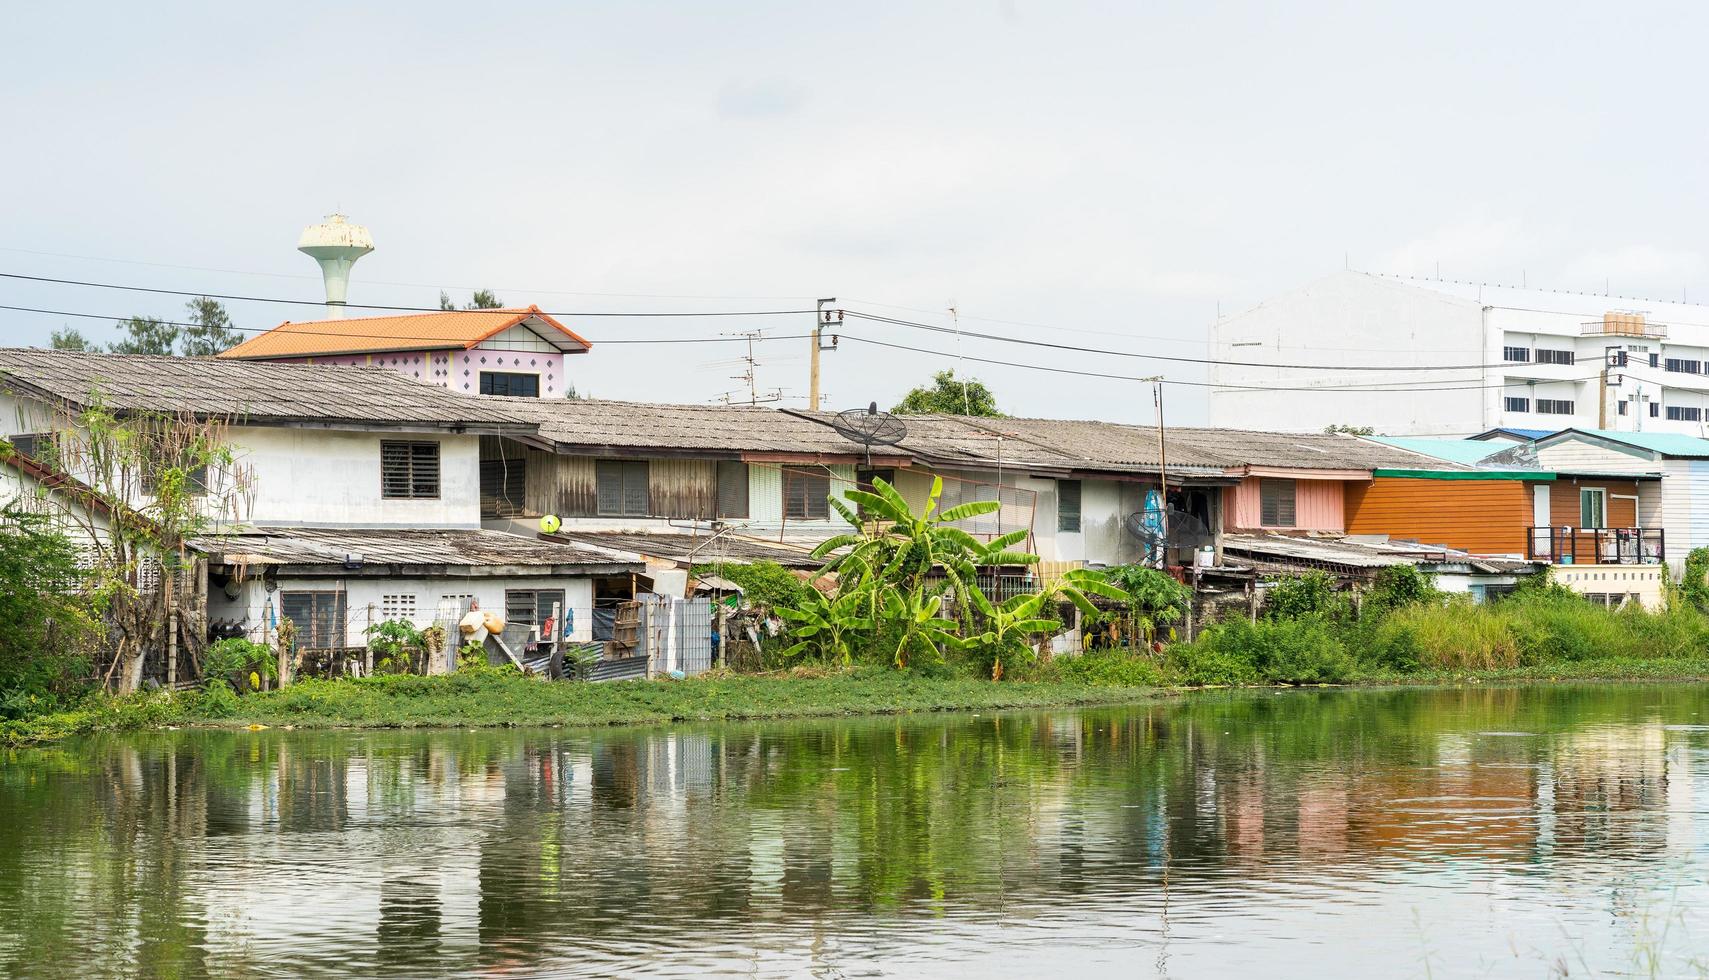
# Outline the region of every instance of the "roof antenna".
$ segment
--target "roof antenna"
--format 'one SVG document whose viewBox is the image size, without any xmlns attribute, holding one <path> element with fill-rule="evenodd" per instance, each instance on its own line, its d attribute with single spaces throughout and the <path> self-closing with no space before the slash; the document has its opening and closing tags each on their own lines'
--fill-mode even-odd
<svg viewBox="0 0 1709 980">
<path fill-rule="evenodd" d="M 952 324 L 955 331 L 956 339 L 957 374 L 961 375 L 960 382 L 964 397 L 964 415 L 971 416 L 970 401 L 970 394 L 968 390 L 968 381 L 963 370 L 963 359 L 961 347 L 961 335 L 959 329 L 959 315 L 954 300 L 950 300 L 948 311 L 952 318 Z"/>
</svg>

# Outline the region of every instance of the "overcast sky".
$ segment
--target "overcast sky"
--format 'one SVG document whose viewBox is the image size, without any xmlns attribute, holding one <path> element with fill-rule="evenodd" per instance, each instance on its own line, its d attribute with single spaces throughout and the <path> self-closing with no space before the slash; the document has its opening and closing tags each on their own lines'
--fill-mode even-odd
<svg viewBox="0 0 1709 980">
<path fill-rule="evenodd" d="M 574 4 L 359 3 L 12 5 L 0 36 L 0 271 L 180 289 L 320 299 L 315 266 L 293 248 L 300 229 L 338 207 L 371 229 L 378 249 L 355 266 L 351 302 L 432 306 L 440 288 L 494 287 L 505 301 L 573 313 L 788 309 L 824 295 L 847 307 L 943 323 L 953 302 L 966 329 L 1198 357 L 1211 319 L 1341 268 L 1471 278 L 1674 298 L 1709 295 L 1701 42 L 1709 8 L 1600 4 L 1082 4 L 1015 1 L 947 4 L 712 3 Z M 597 345 L 571 377 L 596 397 L 704 402 L 741 386 L 738 344 L 597 346 L 600 339 L 802 332 L 808 316 L 657 320 L 565 316 Z M 1012 414 L 1150 421 L 1152 398 L 1144 386 L 967 362 Z M 847 342 L 824 362 L 832 407 L 890 401 L 956 359 Z M 0 279 L 0 303 L 108 316 L 181 314 L 181 299 Z M 1188 381 L 1204 377 L 1197 369 L 964 340 L 964 355 Z M 759 343 L 759 386 L 805 398 L 806 340 Z M 5 343 L 40 344 L 63 322 L 110 340 L 111 322 L 0 311 Z M 955 339 L 902 327 L 849 323 L 844 334 L 953 353 Z M 231 302 L 242 327 L 315 317 L 307 308 Z M 1169 393 L 1171 422 L 1202 421 L 1203 394 L 1183 386 Z"/>
</svg>

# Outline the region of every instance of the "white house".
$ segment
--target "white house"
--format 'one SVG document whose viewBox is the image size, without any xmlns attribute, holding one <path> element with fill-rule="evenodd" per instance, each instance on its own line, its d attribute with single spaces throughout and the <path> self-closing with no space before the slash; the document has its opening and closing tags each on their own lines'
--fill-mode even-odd
<svg viewBox="0 0 1709 980">
<path fill-rule="evenodd" d="M 1364 425 L 1390 435 L 1471 435 L 1498 428 L 1556 431 L 1570 427 L 1702 435 L 1709 431 L 1709 307 L 1679 302 L 1376 275 L 1349 271 L 1332 275 L 1217 321 L 1211 330 L 1211 421 L 1214 426 L 1245 426 L 1255 419 L 1307 431 L 1337 424 Z"/>
</svg>

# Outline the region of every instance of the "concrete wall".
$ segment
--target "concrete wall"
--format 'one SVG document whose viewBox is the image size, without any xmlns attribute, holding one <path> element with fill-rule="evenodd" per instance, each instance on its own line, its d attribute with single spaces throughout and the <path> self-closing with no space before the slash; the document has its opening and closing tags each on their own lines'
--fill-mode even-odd
<svg viewBox="0 0 1709 980">
<path fill-rule="evenodd" d="M 279 612 L 279 593 L 302 591 L 346 592 L 346 644 L 352 647 L 366 646 L 364 631 L 371 621 L 383 621 L 383 596 L 397 594 L 414 595 L 417 612 L 411 622 L 418 627 L 433 625 L 441 598 L 473 595 L 483 608 L 503 613 L 506 589 L 564 589 L 567 603 L 574 614 L 572 641 L 583 642 L 592 640 L 593 589 L 591 577 L 542 575 L 485 578 L 458 576 L 377 578 L 369 577 L 327 578 L 279 577 L 277 591 L 267 592 L 258 576 L 241 584 L 237 600 L 229 599 L 218 586 L 210 588 L 209 615 L 211 621 L 238 621 L 245 627 L 248 638 L 261 641 L 263 622 L 269 610 L 275 623 Z M 375 609 L 370 621 L 369 604 Z M 466 611 L 466 599 L 458 602 Z"/>
<path fill-rule="evenodd" d="M 473 435 L 402 435 L 246 426 L 232 429 L 231 440 L 238 463 L 248 469 L 252 490 L 247 519 L 255 523 L 366 527 L 479 527 L 478 437 Z M 380 487 L 380 443 L 391 438 L 440 443 L 440 496 L 436 499 L 382 499 Z"/>
<path fill-rule="evenodd" d="M 1660 565 L 1556 565 L 1552 572 L 1555 579 L 1579 594 L 1635 595 L 1645 609 L 1655 610 L 1663 605 L 1662 581 L 1662 569 Z"/>
<path fill-rule="evenodd" d="M 1211 357 L 1224 361 L 1261 362 L 1265 367 L 1213 364 L 1208 375 L 1214 384 L 1320 388 L 1316 391 L 1212 389 L 1208 403 L 1211 426 L 1318 431 L 1331 424 L 1369 425 L 1389 435 L 1466 435 L 1487 429 L 1482 393 L 1474 390 L 1421 392 L 1394 391 L 1394 382 L 1451 384 L 1481 375 L 1461 369 L 1400 373 L 1392 371 L 1309 371 L 1268 365 L 1434 366 L 1448 364 L 1477 364 L 1487 360 L 1481 304 L 1362 274 L 1338 273 L 1219 321 L 1211 329 Z M 1354 391 L 1330 386 L 1375 385 L 1377 390 Z"/>
</svg>

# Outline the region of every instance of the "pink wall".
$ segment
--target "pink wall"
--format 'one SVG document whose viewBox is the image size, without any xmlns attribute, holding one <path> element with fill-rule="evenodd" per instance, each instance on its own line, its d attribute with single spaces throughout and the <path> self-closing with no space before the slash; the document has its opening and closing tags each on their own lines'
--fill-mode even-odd
<svg viewBox="0 0 1709 980">
<path fill-rule="evenodd" d="M 540 352 L 505 350 L 479 346 L 467 351 L 391 351 L 369 355 L 345 355 L 325 357 L 278 359 L 284 363 L 308 363 L 340 365 L 370 365 L 387 367 L 418 379 L 470 394 L 478 393 L 479 374 L 482 370 L 540 374 L 540 397 L 561 397 L 565 392 L 565 355 L 560 352 Z"/>
<path fill-rule="evenodd" d="M 1340 481 L 1299 479 L 1295 481 L 1295 524 L 1285 529 L 1300 530 L 1345 531 L 1344 482 Z M 1259 529 L 1261 515 L 1259 477 L 1248 477 L 1234 487 L 1226 490 L 1226 530 Z"/>
</svg>

